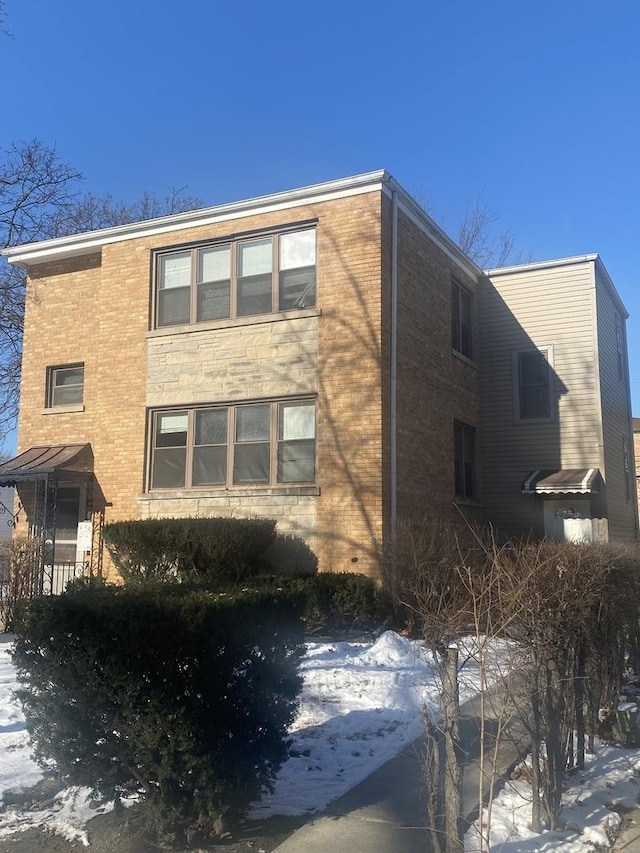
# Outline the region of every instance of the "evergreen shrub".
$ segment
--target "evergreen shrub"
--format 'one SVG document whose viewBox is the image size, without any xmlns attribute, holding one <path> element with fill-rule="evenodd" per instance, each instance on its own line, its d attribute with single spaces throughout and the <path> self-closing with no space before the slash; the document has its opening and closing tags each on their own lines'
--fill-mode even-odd
<svg viewBox="0 0 640 853">
<path fill-rule="evenodd" d="M 375 630 L 390 617 L 391 609 L 384 591 L 369 577 L 355 573 L 337 573 L 324 572 L 315 574 L 302 573 L 292 574 L 261 575 L 250 580 L 251 589 L 264 591 L 271 590 L 278 595 L 291 595 L 300 600 L 303 608 L 302 618 L 307 632 L 324 633 Z"/>
<path fill-rule="evenodd" d="M 210 581 L 237 580 L 248 576 L 259 569 L 259 557 L 275 539 L 275 521 L 261 518 L 247 519 L 208 517 L 204 518 L 162 518 L 113 522 L 104 526 L 103 537 L 113 561 L 126 584 L 150 579 L 167 580 L 202 578 Z"/>
<path fill-rule="evenodd" d="M 270 788 L 278 768 L 288 755 L 287 729 L 294 717 L 301 682 L 297 667 L 304 651 L 302 629 L 293 595 L 274 596 L 269 590 L 217 593 L 185 584 L 144 584 L 125 587 L 90 585 L 76 587 L 61 596 L 42 597 L 21 603 L 16 612 L 17 637 L 14 656 L 21 684 L 19 692 L 37 758 L 44 766 L 53 767 L 67 784 L 90 786 L 96 796 L 109 800 L 140 792 L 148 825 L 162 841 L 182 844 L 223 831 L 228 820 L 237 818 L 262 791 Z"/>
</svg>

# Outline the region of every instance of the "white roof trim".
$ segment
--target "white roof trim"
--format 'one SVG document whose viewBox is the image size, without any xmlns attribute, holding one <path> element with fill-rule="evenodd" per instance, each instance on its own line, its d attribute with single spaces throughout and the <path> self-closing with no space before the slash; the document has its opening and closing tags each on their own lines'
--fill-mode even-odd
<svg viewBox="0 0 640 853">
<path fill-rule="evenodd" d="M 7 248 L 0 252 L 12 263 L 22 266 L 98 252 L 105 245 L 132 239 L 147 237 L 223 221 L 230 221 L 249 215 L 255 215 L 310 204 L 316 202 L 351 196 L 381 190 L 384 181 L 391 178 L 385 170 L 378 170 L 351 177 L 226 204 L 186 212 L 149 220 Z"/>
<path fill-rule="evenodd" d="M 494 276 L 524 272 L 550 268 L 560 266 L 571 265 L 580 263 L 593 262 L 599 257 L 597 253 L 544 261 L 520 264 L 504 267 L 485 270 L 486 275 L 490 277 Z"/>
<path fill-rule="evenodd" d="M 232 221 L 250 215 L 256 215 L 377 191 L 383 192 L 390 198 L 396 191 L 400 208 L 458 267 L 475 280 L 482 272 L 397 182 L 386 170 L 378 170 L 346 178 L 245 200 L 186 212 L 149 220 L 7 248 L 1 252 L 11 263 L 26 267 L 44 262 L 99 252 L 104 245 L 145 237 L 154 237 L 158 235 L 225 221 Z"/>
</svg>

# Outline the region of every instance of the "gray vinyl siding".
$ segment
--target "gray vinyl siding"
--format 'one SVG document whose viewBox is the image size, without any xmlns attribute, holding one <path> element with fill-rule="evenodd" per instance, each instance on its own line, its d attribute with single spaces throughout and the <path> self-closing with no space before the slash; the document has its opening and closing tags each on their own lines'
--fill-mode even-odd
<svg viewBox="0 0 640 853">
<path fill-rule="evenodd" d="M 633 456 L 633 440 L 631 420 L 628 363 L 626 352 L 626 312 L 611 288 L 606 272 L 598 261 L 595 268 L 597 324 L 597 332 L 604 446 L 604 469 L 609 525 L 609 535 L 611 539 L 633 539 L 636 535 L 636 514 L 637 510 Z M 623 356 L 621 377 L 618 368 L 618 350 L 616 330 L 616 316 L 619 320 L 622 331 Z M 630 469 L 630 495 L 627 499 L 623 454 L 623 437 L 626 442 Z"/>
<path fill-rule="evenodd" d="M 536 469 L 601 467 L 597 397 L 593 287 L 589 261 L 497 274 L 483 280 L 480 289 L 481 456 L 483 460 L 484 502 L 485 520 L 493 522 L 504 535 L 527 534 L 544 535 L 540 502 L 534 496 L 522 494 L 523 481 Z M 516 421 L 514 406 L 513 353 L 526 349 L 552 347 L 552 418 L 547 422 Z"/>
</svg>

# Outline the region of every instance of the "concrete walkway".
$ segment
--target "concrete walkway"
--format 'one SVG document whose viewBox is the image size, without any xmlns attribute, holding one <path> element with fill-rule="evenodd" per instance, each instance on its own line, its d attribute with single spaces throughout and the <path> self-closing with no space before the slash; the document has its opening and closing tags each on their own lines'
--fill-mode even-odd
<svg viewBox="0 0 640 853">
<path fill-rule="evenodd" d="M 612 853 L 640 853 L 640 808 L 636 808 L 625 815 L 625 827 L 616 840 Z"/>
<path fill-rule="evenodd" d="M 431 848 L 425 827 L 425 813 L 420 755 L 424 745 L 419 739 L 340 798 L 329 805 L 326 810 L 292 834 L 274 853 L 428 853 Z M 463 806 L 465 816 L 469 822 L 477 817 L 480 779 L 480 771 L 476 761 L 479 751 L 479 722 L 480 698 L 476 697 L 463 706 L 462 733 L 464 750 L 469 757 L 464 769 Z M 513 765 L 526 750 L 526 737 L 513 727 L 509 736 L 501 746 L 497 762 L 498 773 L 506 776 Z M 497 716 L 502 708 L 499 695 L 493 699 Z M 489 734 L 493 724 L 490 719 L 485 729 Z"/>
</svg>

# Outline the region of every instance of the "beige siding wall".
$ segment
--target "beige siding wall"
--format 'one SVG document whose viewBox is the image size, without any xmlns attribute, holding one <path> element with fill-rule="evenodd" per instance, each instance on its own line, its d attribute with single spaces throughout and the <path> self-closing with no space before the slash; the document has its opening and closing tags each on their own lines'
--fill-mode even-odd
<svg viewBox="0 0 640 853">
<path fill-rule="evenodd" d="M 599 412 L 597 405 L 597 368 L 595 356 L 595 323 L 590 261 L 568 265 L 496 275 L 482 282 L 480 292 L 482 429 L 482 447 L 485 476 L 485 518 L 495 523 L 504 534 L 544 533 L 540 502 L 535 497 L 521 494 L 522 485 L 527 476 L 536 469 L 601 467 Z M 514 398 L 513 353 L 520 349 L 553 347 L 553 418 L 548 422 L 518 422 L 515 415 Z"/>
<path fill-rule="evenodd" d="M 398 225 L 398 293 L 397 444 L 398 521 L 429 518 L 460 525 L 465 517 L 472 521 L 480 518 L 481 481 L 479 477 L 477 499 L 455 506 L 454 453 L 453 439 L 455 419 L 479 429 L 478 369 L 476 361 L 462 358 L 451 349 L 451 287 L 453 278 L 472 294 L 475 312 L 477 282 L 437 246 L 400 210 Z M 474 326 L 474 349 L 477 353 L 478 328 L 476 319 Z"/>
<path fill-rule="evenodd" d="M 604 469 L 608 513 L 609 535 L 611 539 L 635 539 L 637 527 L 637 504 L 636 500 L 628 366 L 626 351 L 625 319 L 618 302 L 612 293 L 605 274 L 596 266 L 596 300 L 598 324 L 598 334 L 599 371 L 602 406 L 602 423 L 604 443 Z M 617 321 L 621 332 L 622 362 L 620 373 L 618 362 L 618 337 L 616 331 Z M 625 449 L 627 469 L 625 471 Z"/>
</svg>

